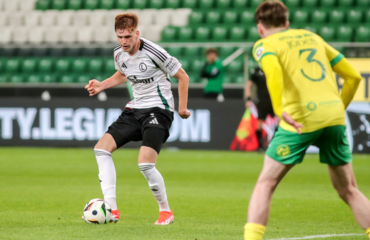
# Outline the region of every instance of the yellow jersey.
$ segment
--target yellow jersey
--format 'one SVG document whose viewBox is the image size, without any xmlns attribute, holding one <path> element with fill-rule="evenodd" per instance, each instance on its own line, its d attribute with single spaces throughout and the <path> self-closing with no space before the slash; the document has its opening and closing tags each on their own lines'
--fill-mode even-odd
<svg viewBox="0 0 370 240">
<path fill-rule="evenodd" d="M 267 59 L 272 56 L 276 56 L 281 67 L 283 85 L 279 91 L 281 90 L 281 110 L 273 104 L 276 115 L 281 116 L 282 112 L 286 112 L 297 122 L 304 126 L 301 132 L 310 132 L 330 126 L 339 125 L 345 125 L 345 107 L 341 98 L 332 69 L 344 56 L 325 42 L 321 37 L 309 31 L 302 29 L 289 29 L 273 34 L 256 42 L 253 48 L 253 56 L 259 63 L 263 71 L 266 72 L 270 66 L 269 61 L 263 59 Z M 294 127 L 281 120 L 280 127 L 288 131 L 295 132 Z M 269 92 L 276 90 L 270 87 Z M 273 81 L 273 76 L 272 80 L 268 79 L 266 81 Z"/>
</svg>

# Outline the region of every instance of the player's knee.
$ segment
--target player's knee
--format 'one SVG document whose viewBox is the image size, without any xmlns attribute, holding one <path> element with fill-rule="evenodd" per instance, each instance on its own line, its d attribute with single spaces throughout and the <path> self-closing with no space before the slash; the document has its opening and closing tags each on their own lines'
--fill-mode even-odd
<svg viewBox="0 0 370 240">
<path fill-rule="evenodd" d="M 111 153 L 117 149 L 117 145 L 116 141 L 112 135 L 108 133 L 105 133 L 102 138 L 98 141 L 94 147 L 94 149 L 99 149 L 107 151 Z"/>
<path fill-rule="evenodd" d="M 99 141 L 94 147 L 94 149 L 101 149 L 101 145 Z"/>
<path fill-rule="evenodd" d="M 109 148 L 103 146 L 99 144 L 96 144 L 94 147 L 94 153 L 96 149 L 102 150 L 105 151 L 112 153 L 114 151 L 110 151 Z"/>
<path fill-rule="evenodd" d="M 338 194 L 340 198 L 346 202 L 354 196 L 358 191 L 357 187 L 354 185 L 346 185 L 348 186 L 340 187 L 336 188 Z"/>
<path fill-rule="evenodd" d="M 261 187 L 267 190 L 274 191 L 276 189 L 278 182 L 276 179 L 268 178 L 262 178 L 258 180 L 257 184 Z"/>
<path fill-rule="evenodd" d="M 111 153 L 116 149 L 115 146 L 110 146 L 110 144 L 108 144 L 103 141 L 99 141 L 94 147 L 94 149 L 100 149 Z"/>
</svg>

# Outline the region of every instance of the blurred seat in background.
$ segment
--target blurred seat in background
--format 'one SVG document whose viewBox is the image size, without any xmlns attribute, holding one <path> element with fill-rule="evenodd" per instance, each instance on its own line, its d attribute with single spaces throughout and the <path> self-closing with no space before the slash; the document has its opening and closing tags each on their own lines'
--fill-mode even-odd
<svg viewBox="0 0 370 240">
<path fill-rule="evenodd" d="M 73 16 L 75 12 L 71 10 L 67 10 L 65 11 L 61 11 L 57 13 L 55 18 L 56 22 L 55 22 L 57 26 L 63 27 L 67 27 L 72 25 Z"/>
<path fill-rule="evenodd" d="M 8 43 L 12 42 L 13 38 L 13 28 L 7 27 L 2 27 L 1 30 L 0 39 L 0 43 Z"/>
</svg>

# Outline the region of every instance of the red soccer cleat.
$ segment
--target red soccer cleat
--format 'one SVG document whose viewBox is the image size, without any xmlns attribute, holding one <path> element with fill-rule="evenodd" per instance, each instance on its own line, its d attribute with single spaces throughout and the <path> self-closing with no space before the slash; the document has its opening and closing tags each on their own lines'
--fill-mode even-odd
<svg viewBox="0 0 370 240">
<path fill-rule="evenodd" d="M 163 211 L 159 213 L 159 217 L 157 221 L 156 220 L 155 225 L 167 225 L 171 223 L 173 223 L 174 219 L 174 216 L 172 210 L 169 211 L 171 212 Z"/>
<path fill-rule="evenodd" d="M 119 220 L 120 216 L 119 210 L 117 208 L 116 210 L 112 210 L 112 211 L 111 215 L 112 214 L 111 218 L 110 223 L 114 222 L 115 223 Z"/>
</svg>

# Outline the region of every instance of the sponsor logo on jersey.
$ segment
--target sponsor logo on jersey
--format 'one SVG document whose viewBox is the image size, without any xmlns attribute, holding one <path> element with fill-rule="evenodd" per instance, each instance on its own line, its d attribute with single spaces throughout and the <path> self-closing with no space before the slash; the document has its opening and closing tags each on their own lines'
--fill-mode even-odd
<svg viewBox="0 0 370 240">
<path fill-rule="evenodd" d="M 121 66 L 123 68 L 127 68 L 127 67 L 124 62 L 123 62 Z"/>
<path fill-rule="evenodd" d="M 128 79 L 129 80 L 134 84 L 137 83 L 150 83 L 154 82 L 154 77 L 152 77 L 148 79 L 137 79 L 137 77 L 135 76 L 129 76 Z"/>
<path fill-rule="evenodd" d="M 147 69 L 147 65 L 146 64 L 142 62 L 142 63 L 139 64 L 139 68 L 141 72 L 145 72 Z"/>
<path fill-rule="evenodd" d="M 178 62 L 175 58 L 171 57 L 168 61 L 168 62 L 165 67 L 172 72 L 177 66 L 178 64 Z"/>
<path fill-rule="evenodd" d="M 312 111 L 316 110 L 317 106 L 316 103 L 312 102 L 309 102 L 307 105 L 307 109 L 311 111 Z"/>
<path fill-rule="evenodd" d="M 135 83 L 150 83 L 154 82 L 154 78 L 153 77 L 148 79 L 137 80 Z"/>
</svg>

